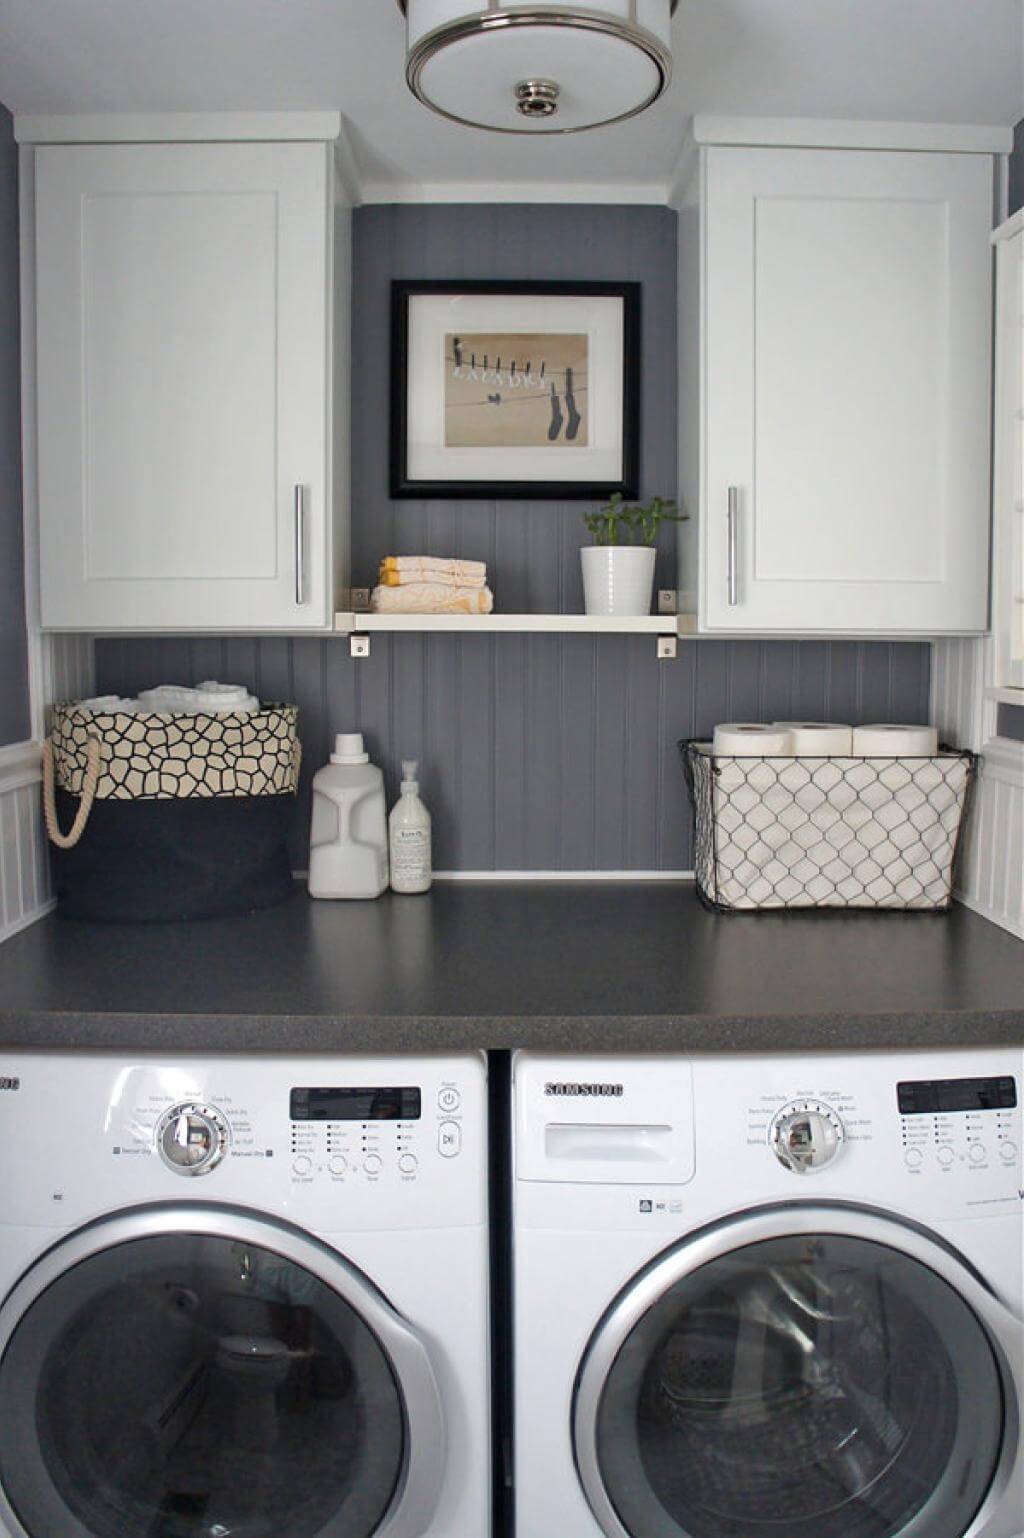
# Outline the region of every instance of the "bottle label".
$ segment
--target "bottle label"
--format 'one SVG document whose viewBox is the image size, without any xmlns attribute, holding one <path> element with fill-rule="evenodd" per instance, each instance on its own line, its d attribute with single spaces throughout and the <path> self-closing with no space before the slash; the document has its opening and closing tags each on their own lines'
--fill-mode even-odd
<svg viewBox="0 0 1024 1538">
<path fill-rule="evenodd" d="M 392 832 L 392 878 L 423 879 L 431 875 L 431 854 L 429 834 L 421 829 L 399 829 Z"/>
</svg>

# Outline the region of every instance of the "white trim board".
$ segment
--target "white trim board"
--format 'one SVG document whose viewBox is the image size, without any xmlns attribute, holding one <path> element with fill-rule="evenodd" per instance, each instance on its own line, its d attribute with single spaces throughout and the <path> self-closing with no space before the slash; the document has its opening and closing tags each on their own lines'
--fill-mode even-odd
<svg viewBox="0 0 1024 1538">
<path fill-rule="evenodd" d="M 954 894 L 955 901 L 1024 942 L 1024 919 L 1017 920 L 1009 916 L 1004 912 L 987 904 L 983 900 L 956 890 Z"/>
<path fill-rule="evenodd" d="M 32 740 L 0 747 L 0 795 L 27 785 L 38 784 L 41 779 L 40 746 Z"/>
<path fill-rule="evenodd" d="M 14 135 L 20 144 L 279 141 L 334 141 L 343 130 L 340 112 L 286 112 L 216 113 L 15 114 Z"/>
<path fill-rule="evenodd" d="M 638 883 L 651 882 L 676 883 L 693 882 L 694 871 L 638 870 L 555 870 L 539 871 L 505 870 L 498 871 L 478 870 L 474 871 L 434 871 L 434 880 L 445 882 L 524 882 L 545 883 L 570 881 L 594 883 Z"/>
<path fill-rule="evenodd" d="M 925 151 L 985 154 L 1010 154 L 1013 147 L 1013 129 L 1000 126 L 840 119 L 750 117 L 698 114 L 693 118 L 692 135 L 697 144 Z"/>
<path fill-rule="evenodd" d="M 442 883 L 475 882 L 519 882 L 548 883 L 569 881 L 595 883 L 693 883 L 694 871 L 632 870 L 615 871 L 573 870 L 558 871 L 485 870 L 448 871 L 433 871 L 433 881 Z M 291 873 L 295 879 L 305 881 L 308 877 L 308 870 L 296 870 Z"/>
<path fill-rule="evenodd" d="M 503 183 L 499 182 L 403 183 L 374 182 L 363 184 L 362 201 L 367 204 L 480 204 L 665 205 L 669 200 L 669 184 L 660 181 L 651 183 L 537 182 Z"/>
<path fill-rule="evenodd" d="M 1015 213 L 1001 223 L 992 233 L 991 240 L 994 245 L 1014 238 L 1024 227 L 1024 206 Z"/>
</svg>

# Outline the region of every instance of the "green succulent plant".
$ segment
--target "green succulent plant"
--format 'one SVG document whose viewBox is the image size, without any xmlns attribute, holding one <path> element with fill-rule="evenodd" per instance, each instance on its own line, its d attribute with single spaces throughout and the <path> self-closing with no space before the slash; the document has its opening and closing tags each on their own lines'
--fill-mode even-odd
<svg viewBox="0 0 1024 1538">
<path fill-rule="evenodd" d="M 644 504 L 626 505 L 621 493 L 615 492 L 605 506 L 598 511 L 583 513 L 583 519 L 597 546 L 637 545 L 654 546 L 661 523 L 666 521 L 683 522 L 689 515 L 677 512 L 677 503 L 656 496 Z"/>
</svg>

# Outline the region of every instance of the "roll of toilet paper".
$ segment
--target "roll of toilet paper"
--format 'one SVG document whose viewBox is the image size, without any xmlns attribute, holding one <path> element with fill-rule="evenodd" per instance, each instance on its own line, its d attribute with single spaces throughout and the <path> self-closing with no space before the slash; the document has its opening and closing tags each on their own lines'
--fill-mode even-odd
<svg viewBox="0 0 1024 1538">
<path fill-rule="evenodd" d="M 875 724 L 854 728 L 852 751 L 855 756 L 871 757 L 876 756 L 900 757 L 933 756 L 937 751 L 937 732 L 934 727 L 901 725 Z"/>
<path fill-rule="evenodd" d="M 852 730 L 850 726 L 831 723 L 778 721 L 773 724 L 776 729 L 787 731 L 790 735 L 794 754 L 814 757 L 837 756 L 849 756 L 852 749 Z"/>
<path fill-rule="evenodd" d="M 715 727 L 713 743 L 713 749 L 716 754 L 747 757 L 774 756 L 791 756 L 793 751 L 790 733 L 775 726 L 756 723 L 727 723 Z"/>
</svg>

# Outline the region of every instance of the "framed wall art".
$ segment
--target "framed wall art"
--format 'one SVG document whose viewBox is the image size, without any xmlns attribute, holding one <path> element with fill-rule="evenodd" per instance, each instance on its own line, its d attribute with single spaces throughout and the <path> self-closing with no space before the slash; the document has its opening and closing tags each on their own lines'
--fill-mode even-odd
<svg viewBox="0 0 1024 1538">
<path fill-rule="evenodd" d="M 614 492 L 635 496 L 638 478 L 639 348 L 640 286 L 634 283 L 397 281 L 392 286 L 391 494 L 395 497 L 605 499 Z"/>
</svg>

